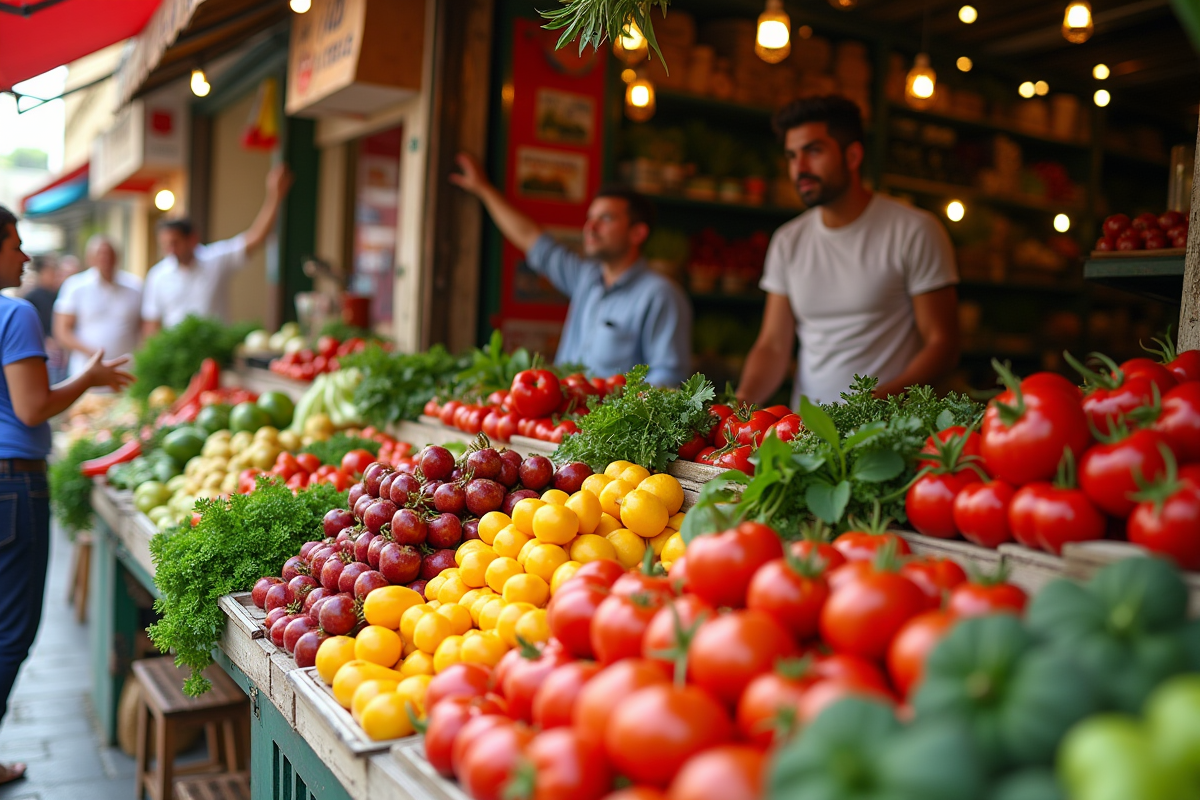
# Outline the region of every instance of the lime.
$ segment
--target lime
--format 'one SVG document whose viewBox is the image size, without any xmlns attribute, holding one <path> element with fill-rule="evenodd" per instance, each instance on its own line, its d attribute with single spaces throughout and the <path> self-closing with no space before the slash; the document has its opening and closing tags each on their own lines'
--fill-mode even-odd
<svg viewBox="0 0 1200 800">
<path fill-rule="evenodd" d="M 252 433 L 266 425 L 270 424 L 271 420 L 267 412 L 254 403 L 244 402 L 234 407 L 230 415 L 230 429 L 234 434 L 244 431 Z"/>
<path fill-rule="evenodd" d="M 204 407 L 196 417 L 195 424 L 210 434 L 229 427 L 231 409 L 229 405 L 222 403 L 218 403 Z"/>
<path fill-rule="evenodd" d="M 188 426 L 177 429 L 168 434 L 163 440 L 162 449 L 176 464 L 186 464 L 191 458 L 200 455 L 208 434 L 197 428 Z"/>
<path fill-rule="evenodd" d="M 271 424 L 280 429 L 287 428 L 292 422 L 294 410 L 294 404 L 290 397 L 280 391 L 268 391 L 259 396 L 257 406 L 268 414 Z"/>
<path fill-rule="evenodd" d="M 171 498 L 171 493 L 163 483 L 156 481 L 148 481 L 138 486 L 134 491 L 134 504 L 142 513 L 146 513 L 151 509 L 166 504 Z"/>
</svg>

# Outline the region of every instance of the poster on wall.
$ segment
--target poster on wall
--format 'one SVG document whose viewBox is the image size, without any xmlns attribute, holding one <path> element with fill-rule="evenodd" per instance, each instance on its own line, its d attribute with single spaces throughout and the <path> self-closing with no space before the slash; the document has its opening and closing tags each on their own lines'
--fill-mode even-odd
<svg viewBox="0 0 1200 800">
<path fill-rule="evenodd" d="M 604 106 L 607 50 L 586 48 L 582 54 L 574 46 L 556 50 L 557 33 L 544 30 L 537 19 L 515 19 L 513 33 L 510 116 L 505 122 L 508 133 L 503 185 L 507 198 L 558 240 L 578 247 L 591 198 L 599 187 L 603 157 L 603 131 L 600 111 Z M 507 346 L 518 346 L 518 342 L 549 356 L 556 350 L 568 300 L 526 265 L 524 254 L 507 242 L 502 247 L 500 311 L 493 324 L 505 334 Z"/>
</svg>

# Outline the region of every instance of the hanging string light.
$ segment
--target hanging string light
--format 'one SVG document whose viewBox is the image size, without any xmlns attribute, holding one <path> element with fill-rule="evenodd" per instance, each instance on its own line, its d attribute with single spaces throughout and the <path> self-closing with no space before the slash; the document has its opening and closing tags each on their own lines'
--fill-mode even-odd
<svg viewBox="0 0 1200 800">
<path fill-rule="evenodd" d="M 921 52 L 917 54 L 912 68 L 906 77 L 905 98 L 907 105 L 917 109 L 924 109 L 932 105 L 936 87 L 936 73 L 930 65 L 928 53 L 928 26 L 929 10 L 926 2 L 923 15 Z"/>
<path fill-rule="evenodd" d="M 858 5 L 858 0 L 829 0 L 830 5 L 836 9 L 846 11 L 854 9 Z"/>
<path fill-rule="evenodd" d="M 652 82 L 643 75 L 639 73 L 636 78 L 627 84 L 625 96 L 625 114 L 631 120 L 637 122 L 645 122 L 652 118 L 656 112 L 655 90 Z"/>
<path fill-rule="evenodd" d="M 633 66 L 645 59 L 648 54 L 648 41 L 634 20 L 630 19 L 620 33 L 614 40 L 613 49 L 614 55 L 621 61 L 629 66 Z"/>
<path fill-rule="evenodd" d="M 198 68 L 193 70 L 191 74 L 190 85 L 191 90 L 196 97 L 205 97 L 211 92 L 211 86 L 207 79 L 203 69 Z"/>
<path fill-rule="evenodd" d="M 1063 36 L 1068 42 L 1077 44 L 1085 42 L 1090 38 L 1094 30 L 1091 7 L 1087 0 L 1073 0 L 1065 9 L 1062 30 Z"/>
<path fill-rule="evenodd" d="M 755 54 L 767 63 L 779 63 L 789 56 L 791 47 L 790 38 L 790 18 L 784 9 L 782 0 L 767 0 L 765 9 L 758 19 L 755 44 Z"/>
</svg>

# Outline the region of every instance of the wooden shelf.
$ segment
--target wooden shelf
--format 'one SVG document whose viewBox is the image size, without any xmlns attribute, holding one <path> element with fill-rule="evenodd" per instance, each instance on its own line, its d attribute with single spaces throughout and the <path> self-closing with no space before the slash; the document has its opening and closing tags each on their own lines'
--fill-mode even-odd
<svg viewBox="0 0 1200 800">
<path fill-rule="evenodd" d="M 1084 279 L 1130 292 L 1161 302 L 1176 305 L 1181 302 L 1185 261 L 1182 255 L 1146 255 L 1139 256 L 1092 258 L 1084 262 Z"/>
<path fill-rule="evenodd" d="M 1025 140 L 1082 151 L 1091 150 L 1091 141 L 1064 139 L 1029 131 L 1011 124 L 995 122 L 984 119 L 972 119 L 932 112 L 914 110 L 902 104 L 891 103 L 889 107 L 893 114 L 910 116 L 914 118 L 936 123 L 969 128 L 989 133 L 999 133 Z"/>
<path fill-rule="evenodd" d="M 987 194 L 975 187 L 947 183 L 889 173 L 880 177 L 880 186 L 930 196 L 935 196 L 953 199 L 978 201 L 995 206 L 1051 213 L 1066 213 L 1083 214 L 1085 209 L 1079 206 L 1031 197 L 1010 197 Z"/>
</svg>

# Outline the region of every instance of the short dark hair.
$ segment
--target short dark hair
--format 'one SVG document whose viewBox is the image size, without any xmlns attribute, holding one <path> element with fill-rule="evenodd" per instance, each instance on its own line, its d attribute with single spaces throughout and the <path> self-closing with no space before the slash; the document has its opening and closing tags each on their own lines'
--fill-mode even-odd
<svg viewBox="0 0 1200 800">
<path fill-rule="evenodd" d="M 57 267 L 58 261 L 55 256 L 47 254 L 31 257 L 29 269 L 32 272 L 40 275 L 48 269 L 53 267 Z"/>
<path fill-rule="evenodd" d="M 861 112 L 857 104 L 839 94 L 795 100 L 777 111 L 773 120 L 773 128 L 782 141 L 789 130 L 808 123 L 824 122 L 831 137 L 837 141 L 843 150 L 854 142 L 863 143 L 865 138 Z"/>
<path fill-rule="evenodd" d="M 158 224 L 159 231 L 168 230 L 177 232 L 183 236 L 188 237 L 192 236 L 194 229 L 192 221 L 188 218 L 165 219 Z"/>
<path fill-rule="evenodd" d="M 0 246 L 8 236 L 8 227 L 11 225 L 15 226 L 18 220 L 15 214 L 4 206 L 0 205 Z"/>
<path fill-rule="evenodd" d="M 648 197 L 625 186 L 618 185 L 602 186 L 593 199 L 614 198 L 624 200 L 627 204 L 628 214 L 631 224 L 642 223 L 652 230 L 656 221 L 656 210 L 654 205 Z"/>
</svg>

